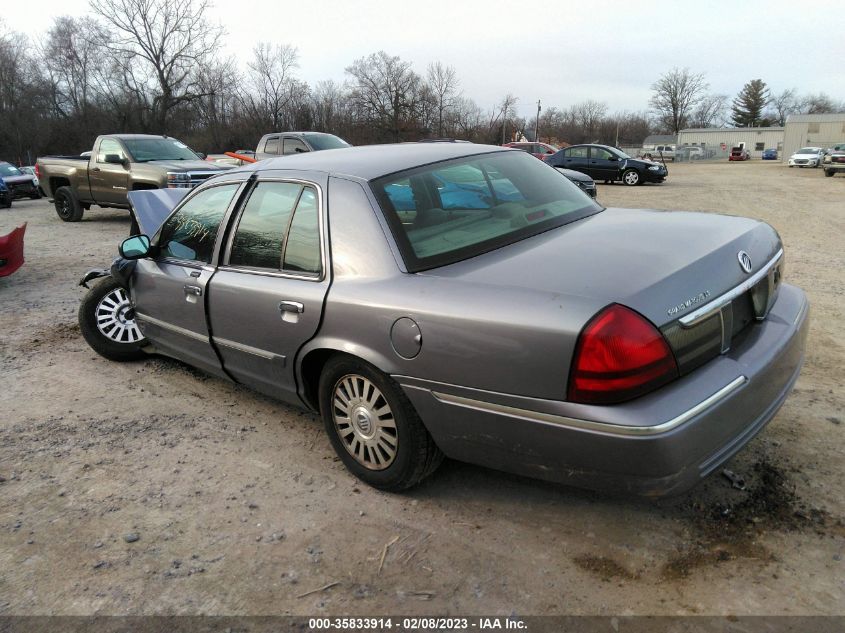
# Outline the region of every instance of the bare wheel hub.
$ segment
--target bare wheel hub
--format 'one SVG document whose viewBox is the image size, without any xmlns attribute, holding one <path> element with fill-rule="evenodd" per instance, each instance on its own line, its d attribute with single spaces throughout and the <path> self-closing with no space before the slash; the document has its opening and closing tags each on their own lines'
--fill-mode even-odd
<svg viewBox="0 0 845 633">
<path fill-rule="evenodd" d="M 390 466 L 395 459 L 398 445 L 398 438 L 396 424 L 391 408 L 379 388 L 369 379 L 361 375 L 353 374 L 342 377 L 335 385 L 332 396 L 332 416 L 339 437 L 345 449 L 358 463 L 370 470 L 383 470 Z"/>
</svg>

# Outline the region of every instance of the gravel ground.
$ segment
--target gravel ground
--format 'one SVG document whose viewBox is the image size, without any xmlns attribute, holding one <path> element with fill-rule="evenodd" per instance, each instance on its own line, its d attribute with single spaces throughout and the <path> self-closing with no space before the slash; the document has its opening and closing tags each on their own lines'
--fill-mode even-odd
<svg viewBox="0 0 845 633">
<path fill-rule="evenodd" d="M 655 502 L 585 492 L 448 461 L 429 481 L 404 495 L 383 494 L 358 483 L 335 457 L 317 416 L 281 404 L 164 358 L 119 365 L 92 353 L 79 334 L 75 314 L 83 291 L 75 284 L 86 269 L 109 263 L 129 225 L 123 212 L 93 210 L 79 224 L 63 224 L 45 201 L 21 201 L 0 213 L 0 234 L 27 220 L 26 265 L 0 286 L 0 614 L 759 614 L 845 614 L 845 459 L 845 399 L 842 332 L 845 285 L 845 178 L 824 179 L 821 171 L 756 162 L 670 165 L 670 179 L 662 186 L 599 185 L 599 201 L 608 206 L 698 210 L 759 217 L 775 226 L 785 242 L 788 281 L 805 288 L 813 305 L 807 362 L 794 392 L 770 426 L 727 466 L 749 482 L 742 492 L 717 474 L 683 497 Z"/>
</svg>

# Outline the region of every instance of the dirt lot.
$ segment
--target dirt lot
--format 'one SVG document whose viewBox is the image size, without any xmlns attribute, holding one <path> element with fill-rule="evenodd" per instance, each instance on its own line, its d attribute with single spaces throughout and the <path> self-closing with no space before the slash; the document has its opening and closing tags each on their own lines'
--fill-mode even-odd
<svg viewBox="0 0 845 633">
<path fill-rule="evenodd" d="M 662 186 L 599 185 L 599 201 L 610 206 L 700 210 L 752 216 L 772 223 L 782 235 L 787 255 L 787 280 L 806 289 L 813 305 L 807 362 L 796 389 L 769 427 L 727 466 L 749 481 L 743 492 L 717 474 L 684 497 L 656 503 L 589 493 L 448 461 L 429 482 L 404 495 L 381 494 L 357 482 L 337 461 L 317 418 L 163 358 L 121 365 L 99 358 L 83 343 L 75 319 L 82 290 L 75 285 L 84 270 L 109 263 L 129 226 L 124 213 L 94 210 L 79 224 L 62 224 L 46 202 L 21 201 L 0 213 L 0 234 L 27 220 L 26 266 L 0 286 L 0 614 L 762 614 L 845 614 L 845 359 L 843 303 L 845 288 L 845 178 L 824 179 L 821 172 L 755 162 L 670 165 L 670 180 Z"/>
</svg>

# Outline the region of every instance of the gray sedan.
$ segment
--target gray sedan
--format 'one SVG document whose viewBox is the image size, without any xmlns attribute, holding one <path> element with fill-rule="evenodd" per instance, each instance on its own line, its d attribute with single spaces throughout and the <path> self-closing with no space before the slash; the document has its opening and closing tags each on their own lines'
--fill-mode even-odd
<svg viewBox="0 0 845 633">
<path fill-rule="evenodd" d="M 808 303 L 802 290 L 783 283 L 784 253 L 777 232 L 761 221 L 704 214 L 603 208 L 551 167 L 521 151 L 461 143 L 421 143 L 333 150 L 279 158 L 223 173 L 192 191 L 144 191 L 130 196 L 143 235 L 127 238 L 111 271 L 89 273 L 85 280 L 105 275 L 83 300 L 79 316 L 84 337 L 98 353 L 116 360 L 137 359 L 149 353 L 168 355 L 281 400 L 319 412 L 337 454 L 354 474 L 377 488 L 401 491 L 435 471 L 443 456 L 566 484 L 658 495 L 682 492 L 738 452 L 775 415 L 800 373 L 808 324 Z"/>
</svg>

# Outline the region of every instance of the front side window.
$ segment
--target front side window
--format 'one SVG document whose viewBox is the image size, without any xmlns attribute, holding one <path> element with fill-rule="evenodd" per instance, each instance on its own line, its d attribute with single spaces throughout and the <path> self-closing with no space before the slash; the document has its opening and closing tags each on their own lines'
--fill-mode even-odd
<svg viewBox="0 0 845 633">
<path fill-rule="evenodd" d="M 414 272 L 459 261 L 529 237 L 601 211 L 601 207 L 585 197 L 578 187 L 543 163 L 526 154 L 517 152 L 497 152 L 438 163 L 390 175 L 373 181 L 371 185 L 402 254 L 409 271 Z"/>
<path fill-rule="evenodd" d="M 592 158 L 602 160 L 610 160 L 613 156 L 609 151 L 602 148 L 592 147 L 591 152 Z"/>
<path fill-rule="evenodd" d="M 300 140 L 295 138 L 285 138 L 283 141 L 283 153 L 284 155 L 300 153 L 304 153 L 309 151 L 308 147 Z"/>
<path fill-rule="evenodd" d="M 161 229 L 158 241 L 161 257 L 206 263 L 210 264 L 220 224 L 231 201 L 240 184 L 234 183 L 202 190 L 192 197 L 174 214 L 167 219 Z"/>
<path fill-rule="evenodd" d="M 125 152 L 119 142 L 113 139 L 103 139 L 100 144 L 97 157 L 97 163 L 106 163 L 106 156 L 111 155 L 115 155 L 122 160 L 126 158 Z"/>
</svg>

